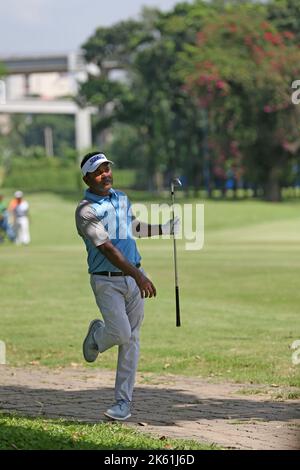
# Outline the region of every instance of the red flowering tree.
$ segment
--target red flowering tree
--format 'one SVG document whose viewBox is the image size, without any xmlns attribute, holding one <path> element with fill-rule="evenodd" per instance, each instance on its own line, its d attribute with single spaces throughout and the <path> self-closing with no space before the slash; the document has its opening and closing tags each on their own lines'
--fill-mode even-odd
<svg viewBox="0 0 300 470">
<path fill-rule="evenodd" d="M 281 199 L 281 184 L 288 165 L 289 159 L 298 148 L 300 124 L 300 107 L 293 104 L 291 100 L 292 90 L 291 85 L 293 81 L 300 78 L 300 50 L 291 31 L 277 31 L 275 27 L 264 18 L 264 12 L 260 13 L 252 8 L 242 8 L 229 11 L 215 17 L 206 23 L 202 31 L 198 33 L 196 45 L 188 47 L 182 57 L 181 70 L 185 78 L 186 92 L 193 96 L 200 107 L 206 110 L 209 117 L 210 139 L 217 148 L 221 146 L 227 157 L 236 160 L 240 169 L 245 164 L 248 179 L 262 186 L 267 200 L 277 201 Z"/>
</svg>

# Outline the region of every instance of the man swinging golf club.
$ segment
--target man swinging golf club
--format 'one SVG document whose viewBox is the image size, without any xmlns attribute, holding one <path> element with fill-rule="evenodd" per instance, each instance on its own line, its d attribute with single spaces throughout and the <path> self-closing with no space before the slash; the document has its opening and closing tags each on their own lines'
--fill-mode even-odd
<svg viewBox="0 0 300 470">
<path fill-rule="evenodd" d="M 88 255 L 87 260 L 91 286 L 104 321 L 97 318 L 90 323 L 83 345 L 83 355 L 87 362 L 94 362 L 99 355 L 116 344 L 118 348 L 118 359 L 115 386 L 115 402 L 104 414 L 109 418 L 115 420 L 125 420 L 131 416 L 131 404 L 139 354 L 139 332 L 144 314 L 144 298 L 156 297 L 156 289 L 152 282 L 146 275 L 141 265 L 141 257 L 138 251 L 134 237 L 145 237 L 169 234 L 179 232 L 179 218 L 173 219 L 162 225 L 149 225 L 137 220 L 132 214 L 130 202 L 125 194 L 112 188 L 113 179 L 111 166 L 112 162 L 101 152 L 94 152 L 86 155 L 81 162 L 81 169 L 84 181 L 88 187 L 83 200 L 79 203 L 75 214 L 77 230 L 85 243 Z"/>
</svg>

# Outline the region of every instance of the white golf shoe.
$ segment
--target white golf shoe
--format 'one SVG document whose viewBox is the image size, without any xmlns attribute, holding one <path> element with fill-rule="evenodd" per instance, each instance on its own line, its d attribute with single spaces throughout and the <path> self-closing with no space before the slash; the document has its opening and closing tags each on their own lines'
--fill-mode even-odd
<svg viewBox="0 0 300 470">
<path fill-rule="evenodd" d="M 113 420 L 123 421 L 131 417 L 131 404 L 129 401 L 125 400 L 118 400 L 115 404 L 104 413 L 105 416 Z"/>
</svg>

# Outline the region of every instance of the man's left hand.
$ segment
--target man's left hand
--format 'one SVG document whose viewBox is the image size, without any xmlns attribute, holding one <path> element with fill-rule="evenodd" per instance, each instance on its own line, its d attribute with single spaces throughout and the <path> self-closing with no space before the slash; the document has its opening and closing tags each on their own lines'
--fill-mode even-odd
<svg viewBox="0 0 300 470">
<path fill-rule="evenodd" d="M 168 235 L 172 234 L 176 235 L 179 233 L 180 227 L 180 220 L 178 216 L 176 216 L 173 222 L 173 219 L 171 219 L 167 222 L 161 226 L 162 234 L 163 235 Z"/>
</svg>

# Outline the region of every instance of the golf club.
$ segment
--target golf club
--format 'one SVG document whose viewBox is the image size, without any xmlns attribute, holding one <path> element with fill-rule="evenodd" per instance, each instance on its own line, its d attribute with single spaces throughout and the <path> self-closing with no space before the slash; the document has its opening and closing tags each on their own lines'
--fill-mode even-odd
<svg viewBox="0 0 300 470">
<path fill-rule="evenodd" d="M 171 182 L 171 191 L 172 205 L 172 209 L 173 237 L 173 241 L 174 257 L 175 279 L 175 288 L 176 310 L 176 326 L 179 327 L 181 326 L 180 314 L 179 291 L 178 279 L 177 260 L 177 256 L 176 239 L 174 231 L 174 223 L 175 217 L 174 213 L 175 193 L 175 187 L 179 187 L 183 186 L 179 178 L 173 178 Z"/>
</svg>

